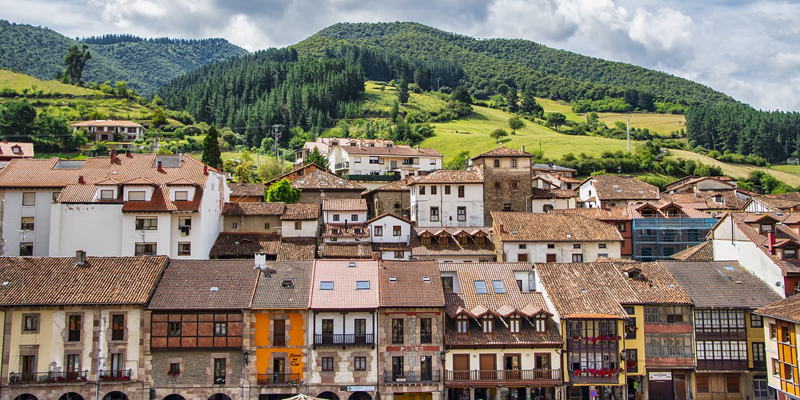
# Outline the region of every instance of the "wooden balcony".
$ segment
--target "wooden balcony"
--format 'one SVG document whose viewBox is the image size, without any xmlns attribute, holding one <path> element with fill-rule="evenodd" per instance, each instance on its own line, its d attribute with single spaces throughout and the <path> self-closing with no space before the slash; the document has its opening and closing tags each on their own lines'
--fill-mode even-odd
<svg viewBox="0 0 800 400">
<path fill-rule="evenodd" d="M 461 384 L 465 385 L 486 384 L 518 384 L 522 385 L 529 384 L 547 384 L 557 385 L 561 383 L 562 378 L 560 369 L 528 369 L 526 370 L 450 370 L 446 371 L 445 380 L 448 385 L 457 385 Z"/>
<path fill-rule="evenodd" d="M 374 334 L 314 334 L 314 347 L 322 346 L 335 347 L 339 346 L 343 347 L 364 346 L 374 347 Z"/>
</svg>

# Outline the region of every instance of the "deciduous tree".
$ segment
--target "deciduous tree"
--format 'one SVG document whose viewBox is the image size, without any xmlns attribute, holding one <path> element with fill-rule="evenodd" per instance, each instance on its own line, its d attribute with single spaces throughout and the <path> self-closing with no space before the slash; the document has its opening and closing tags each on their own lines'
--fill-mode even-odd
<svg viewBox="0 0 800 400">
<path fill-rule="evenodd" d="M 525 125 L 524 121 L 518 116 L 514 116 L 509 119 L 509 126 L 513 132 L 510 134 L 515 135 L 515 131 L 519 129 L 521 129 L 526 126 Z"/>
<path fill-rule="evenodd" d="M 291 186 L 291 182 L 284 178 L 272 184 L 268 189 L 266 193 L 266 200 L 269 202 L 283 202 L 289 204 L 296 203 L 299 199 L 301 190 Z"/>
<path fill-rule="evenodd" d="M 494 139 L 499 143 L 500 139 L 501 138 L 509 135 L 508 134 L 504 129 L 503 129 L 499 128 L 490 133 L 490 137 Z"/>
<path fill-rule="evenodd" d="M 66 68 L 65 75 L 71 84 L 76 84 L 81 82 L 82 73 L 86 65 L 87 61 L 91 59 L 91 55 L 88 48 L 88 45 L 84 44 L 80 47 L 77 44 L 70 47 L 64 61 Z"/>
</svg>

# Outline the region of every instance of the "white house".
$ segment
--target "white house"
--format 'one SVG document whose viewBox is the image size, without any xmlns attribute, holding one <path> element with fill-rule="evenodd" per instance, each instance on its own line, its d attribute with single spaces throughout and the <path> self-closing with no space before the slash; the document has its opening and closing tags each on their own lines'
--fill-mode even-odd
<svg viewBox="0 0 800 400">
<path fill-rule="evenodd" d="M 557 213 L 536 213 L 492 212 L 494 238 L 495 246 L 502 250 L 503 261 L 514 262 L 592 262 L 601 257 L 610 258 L 620 258 L 622 237 L 616 227 L 581 215 Z"/>
<path fill-rule="evenodd" d="M 578 193 L 580 200 L 585 208 L 595 208 L 620 206 L 634 204 L 642 204 L 647 202 L 658 203 L 660 196 L 658 188 L 631 176 L 605 175 L 598 175 L 585 179 L 578 187 Z"/>
<path fill-rule="evenodd" d="M 356 181 L 370 189 L 374 189 L 390 181 L 405 178 L 409 176 L 424 175 L 442 168 L 442 154 L 430 148 L 411 147 L 406 145 L 396 145 L 392 143 L 386 143 L 382 146 L 372 146 L 359 142 L 349 142 L 347 146 L 337 142 L 331 142 L 327 157 L 331 171 L 339 175 L 343 175 L 352 181 Z"/>
<path fill-rule="evenodd" d="M 532 190 L 530 211 L 536 213 L 545 213 L 555 209 L 556 210 L 577 208 L 576 207 L 577 192 L 571 190 L 557 189 L 545 189 L 533 187 Z"/>
<path fill-rule="evenodd" d="M 465 171 L 457 170 L 440 170 L 425 176 L 417 181 L 409 183 L 411 190 L 411 220 L 419 227 L 431 227 L 440 226 L 459 227 L 484 226 L 484 195 L 483 176 L 480 170 L 472 168 Z"/>
<path fill-rule="evenodd" d="M 4 189 L 3 225 L 9 228 L 2 230 L 4 254 L 10 256 L 69 256 L 82 249 L 92 256 L 166 255 L 172 258 L 208 258 L 210 249 L 221 229 L 221 206 L 228 198 L 227 184 L 223 175 L 188 156 L 176 155 L 132 154 L 118 157 L 113 154 L 109 157 L 97 157 L 86 160 L 20 159 L 10 162 L 0 180 L 0 188 Z"/>
<path fill-rule="evenodd" d="M 388 145 L 394 145 L 394 141 L 390 140 L 382 139 L 345 138 L 325 138 L 321 137 L 312 142 L 305 142 L 303 148 L 296 150 L 296 159 L 295 164 L 300 165 L 304 165 L 304 159 L 316 148 L 317 150 L 323 157 L 327 157 L 330 149 L 333 145 L 338 146 L 357 146 L 359 145 L 371 147 L 384 147 Z"/>
<path fill-rule="evenodd" d="M 319 213 L 320 207 L 316 204 L 287 204 L 282 216 L 281 217 L 281 234 L 283 238 L 310 238 L 317 237 L 319 233 Z"/>
<path fill-rule="evenodd" d="M 98 120 L 93 121 L 83 121 L 70 124 L 73 129 L 73 133 L 81 129 L 85 129 L 89 140 L 104 141 L 114 141 L 118 137 L 123 141 L 133 141 L 142 137 L 144 133 L 144 127 L 141 125 L 132 121 Z"/>
<path fill-rule="evenodd" d="M 409 259 L 411 255 L 410 240 L 412 227 L 410 220 L 387 213 L 367 221 L 373 253 L 380 253 L 380 258 L 386 260 Z"/>
</svg>

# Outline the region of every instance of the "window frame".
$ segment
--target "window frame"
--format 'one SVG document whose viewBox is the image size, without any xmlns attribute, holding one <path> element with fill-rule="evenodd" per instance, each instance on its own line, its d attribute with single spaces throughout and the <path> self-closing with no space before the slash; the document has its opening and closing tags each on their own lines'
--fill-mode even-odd
<svg viewBox="0 0 800 400">
<path fill-rule="evenodd" d="M 191 242 L 178 242 L 178 256 L 191 256 Z"/>
<path fill-rule="evenodd" d="M 25 207 L 31 207 L 36 206 L 36 192 L 22 192 L 21 201 L 21 205 Z M 28 197 L 27 201 L 26 197 Z"/>
<path fill-rule="evenodd" d="M 158 230 L 158 216 L 136 216 L 135 219 L 135 230 Z"/>
<path fill-rule="evenodd" d="M 175 192 L 175 201 L 189 201 L 188 190 L 181 190 Z M 179 197 L 180 194 L 180 199 Z"/>
<path fill-rule="evenodd" d="M 125 330 L 125 314 L 111 314 L 111 341 L 123 341 L 126 339 Z M 117 323 L 119 318 L 121 318 L 121 322 Z M 119 336 L 116 335 L 119 334 Z"/>
</svg>

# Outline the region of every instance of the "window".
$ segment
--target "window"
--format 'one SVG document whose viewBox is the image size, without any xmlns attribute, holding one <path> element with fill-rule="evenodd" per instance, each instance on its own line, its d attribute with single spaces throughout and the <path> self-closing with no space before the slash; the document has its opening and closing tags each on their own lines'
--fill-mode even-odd
<svg viewBox="0 0 800 400">
<path fill-rule="evenodd" d="M 420 343 L 425 344 L 432 343 L 432 318 L 420 318 Z"/>
<path fill-rule="evenodd" d="M 760 233 L 763 234 L 773 232 L 773 225 L 771 224 L 761 224 L 760 227 Z"/>
<path fill-rule="evenodd" d="M 753 356 L 752 356 L 754 364 L 759 364 L 763 367 L 765 367 L 766 358 L 765 347 L 765 342 L 752 342 L 752 348 Z"/>
<path fill-rule="evenodd" d="M 700 393 L 710 393 L 709 379 L 709 375 L 705 374 L 697 374 L 696 376 L 697 392 Z"/>
<path fill-rule="evenodd" d="M 399 210 L 401 208 L 401 204 L 399 203 L 394 203 L 394 206 L 395 210 Z"/>
<path fill-rule="evenodd" d="M 177 322 L 172 322 L 168 323 L 168 336 L 173 337 L 177 336 L 181 336 L 181 323 Z"/>
<path fill-rule="evenodd" d="M 451 193 L 451 186 L 447 185 L 445 186 L 444 187 L 444 194 L 446 195 L 450 195 Z"/>
<path fill-rule="evenodd" d="M 21 230 L 26 230 L 30 231 L 34 230 L 34 217 L 22 217 L 21 220 Z"/>
<path fill-rule="evenodd" d="M 626 230 L 626 223 L 617 223 L 616 226 L 619 232 L 625 232 Z"/>
<path fill-rule="evenodd" d="M 498 159 L 494 159 L 493 162 L 494 167 L 496 168 L 500 167 L 500 160 Z"/>
<path fill-rule="evenodd" d="M 763 326 L 763 317 L 760 315 L 754 314 L 750 314 L 751 327 L 756 328 L 762 328 Z"/>
<path fill-rule="evenodd" d="M 517 189 L 518 187 L 517 181 L 512 181 L 511 184 L 512 189 Z"/>
<path fill-rule="evenodd" d="M 36 193 L 34 192 L 23 192 L 22 195 L 22 206 L 35 206 L 35 199 Z"/>
<path fill-rule="evenodd" d="M 351 217 L 351 221 L 356 222 L 354 221 L 358 221 L 358 215 L 356 214 L 352 214 Z"/>
<path fill-rule="evenodd" d="M 270 229 L 270 223 L 265 223 L 264 228 L 266 230 Z"/>
<path fill-rule="evenodd" d="M 283 279 L 281 285 L 282 288 L 285 289 L 294 289 L 294 284 L 293 279 Z"/>
<path fill-rule="evenodd" d="M 369 164 L 379 164 L 379 157 L 369 157 Z"/>
<path fill-rule="evenodd" d="M 503 207 L 503 211 L 506 212 L 511 212 L 512 210 L 512 208 L 511 203 L 504 203 Z"/>
<path fill-rule="evenodd" d="M 175 201 L 188 201 L 188 191 L 176 191 L 175 194 Z"/>
<path fill-rule="evenodd" d="M 158 217 L 136 217 L 135 224 L 135 230 L 157 230 L 158 226 Z"/>
<path fill-rule="evenodd" d="M 782 363 L 784 372 L 783 375 L 783 379 L 787 381 L 792 381 L 794 380 L 793 375 L 793 365 L 788 363 Z"/>
<path fill-rule="evenodd" d="M 425 186 L 420 186 L 419 189 L 419 194 L 421 195 L 425 195 L 426 193 L 426 191 Z"/>
<path fill-rule="evenodd" d="M 573 244 L 573 248 L 575 249 L 579 249 L 581 248 L 581 244 Z"/>
<path fill-rule="evenodd" d="M 527 245 L 525 244 L 519 244 L 519 249 L 521 250 L 525 250 L 527 247 Z"/>
<path fill-rule="evenodd" d="M 128 201 L 145 201 L 146 199 L 146 192 L 144 191 L 129 191 L 128 194 Z"/>
<path fill-rule="evenodd" d="M 509 329 L 511 333 L 519 333 L 520 331 L 520 317 L 517 315 L 512 315 L 509 319 Z"/>
<path fill-rule="evenodd" d="M 607 246 L 605 243 L 600 243 L 599 246 L 600 249 L 604 249 L 608 247 Z"/>
<path fill-rule="evenodd" d="M 180 374 L 180 363 L 170 363 L 170 366 L 168 372 L 168 376 L 173 376 L 173 377 L 181 375 Z"/>
<path fill-rule="evenodd" d="M 22 374 L 29 375 L 35 373 L 35 355 L 25 355 L 20 358 L 22 363 L 21 370 Z M 29 379 L 34 379 L 31 375 Z"/>
<path fill-rule="evenodd" d="M 101 190 L 100 193 L 100 199 L 103 200 L 109 200 L 114 198 L 114 190 Z"/>
<path fill-rule="evenodd" d="M 24 242 L 20 243 L 20 256 L 33 256 L 33 243 L 31 242 Z"/>
<path fill-rule="evenodd" d="M 493 280 L 492 282 L 495 294 L 505 294 L 506 292 L 502 280 Z"/>
<path fill-rule="evenodd" d="M 421 239 L 421 241 L 422 245 L 427 246 L 428 246 L 431 244 L 431 240 L 430 236 L 423 236 Z"/>
<path fill-rule="evenodd" d="M 383 228 L 382 226 L 374 226 L 373 229 L 373 236 L 382 236 Z"/>
<path fill-rule="evenodd" d="M 453 281 L 453 277 L 449 276 L 442 276 L 441 279 L 442 284 L 444 292 L 447 293 L 453 293 L 454 282 Z"/>
<path fill-rule="evenodd" d="M 232 226 L 231 224 L 233 230 L 239 229 L 238 228 L 238 223 L 236 222 L 232 222 Z"/>
<path fill-rule="evenodd" d="M 327 372 L 334 371 L 334 368 L 333 357 L 322 357 L 322 370 L 323 372 Z"/>
<path fill-rule="evenodd" d="M 783 259 L 797 259 L 797 250 L 795 249 L 788 249 L 788 248 L 783 250 Z"/>
<path fill-rule="evenodd" d="M 395 259 L 399 259 L 404 258 L 404 252 L 402 251 L 394 251 L 394 257 Z"/>
<path fill-rule="evenodd" d="M 61 192 L 59 191 L 55 191 L 57 192 L 52 192 L 52 201 L 55 202 L 60 195 Z"/>
<path fill-rule="evenodd" d="M 354 370 L 357 371 L 366 371 L 366 357 L 355 357 L 354 362 Z"/>
<path fill-rule="evenodd" d="M 773 340 L 777 340 L 777 326 L 774 324 L 770 324 L 769 327 L 770 338 Z"/>
<path fill-rule="evenodd" d="M 573 254 L 572 257 L 572 262 L 574 263 L 578 263 L 583 262 L 583 258 L 582 254 Z"/>
<path fill-rule="evenodd" d="M 81 340 L 81 315 L 70 315 L 68 318 L 68 342 L 76 342 Z"/>
<path fill-rule="evenodd" d="M 112 376 L 119 377 L 123 377 L 122 372 L 120 372 L 124 370 L 124 362 L 125 358 L 123 353 L 112 353 L 110 359 L 110 363 L 112 374 Z"/>
<path fill-rule="evenodd" d="M 355 157 L 354 159 L 354 163 L 361 163 L 361 157 Z"/>
<path fill-rule="evenodd" d="M 477 280 L 473 282 L 476 289 L 476 293 L 481 294 L 487 294 L 488 292 L 484 281 L 481 281 Z"/>
<path fill-rule="evenodd" d="M 359 290 L 369 290 L 370 288 L 370 281 L 357 281 L 356 284 L 356 289 Z"/>
<path fill-rule="evenodd" d="M 227 322 L 215 322 L 214 325 L 214 336 L 227 336 Z"/>
<path fill-rule="evenodd" d="M 300 221 L 295 221 L 294 224 L 294 229 L 297 230 L 302 230 L 302 222 Z"/>
<path fill-rule="evenodd" d="M 555 244 L 547 244 L 547 248 L 550 249 L 555 249 Z"/>
<path fill-rule="evenodd" d="M 340 215 L 338 214 L 333 214 L 332 219 L 332 221 L 336 222 L 340 220 Z"/>
<path fill-rule="evenodd" d="M 465 235 L 462 235 L 458 236 L 458 244 L 461 246 L 466 246 L 467 244 L 467 236 Z"/>
<path fill-rule="evenodd" d="M 496 181 L 494 184 L 495 189 L 500 189 L 501 187 L 501 186 L 500 182 Z"/>
<path fill-rule="evenodd" d="M 431 186 L 431 195 L 437 195 L 438 189 L 438 187 L 436 186 Z"/>
<path fill-rule="evenodd" d="M 467 316 L 463 314 L 458 316 L 456 320 L 457 324 L 457 332 L 460 333 L 467 333 L 468 327 L 468 318 Z"/>
<path fill-rule="evenodd" d="M 181 256 L 190 256 L 191 254 L 191 243 L 189 242 L 179 242 L 178 245 L 178 255 Z"/>
<path fill-rule="evenodd" d="M 772 361 L 772 368 L 773 376 L 778 377 L 780 377 L 780 373 L 781 365 L 780 361 L 777 359 L 773 358 Z"/>
<path fill-rule="evenodd" d="M 404 356 L 393 356 L 392 359 L 392 377 L 395 379 L 400 378 L 404 378 Z"/>
<path fill-rule="evenodd" d="M 34 333 L 38 332 L 38 314 L 28 314 L 23 317 L 24 321 L 23 322 L 23 333 Z"/>
<path fill-rule="evenodd" d="M 535 328 L 536 332 L 545 332 L 546 330 L 546 317 L 541 316 L 537 316 L 535 319 Z"/>
<path fill-rule="evenodd" d="M 68 354 L 66 357 L 66 362 L 67 378 L 71 380 L 77 380 L 78 376 L 80 372 L 80 362 L 81 354 Z"/>
<path fill-rule="evenodd" d="M 121 314 L 112 316 L 112 327 L 111 340 L 116 341 L 120 341 L 124 340 L 125 326 L 124 319 L 125 321 L 125 316 Z"/>
<path fill-rule="evenodd" d="M 223 385 L 226 383 L 226 358 L 214 358 L 214 384 Z"/>
<path fill-rule="evenodd" d="M 485 245 L 484 244 L 484 236 L 480 236 L 480 235 L 475 237 L 475 241 L 476 245 L 481 246 Z"/>
<path fill-rule="evenodd" d="M 458 207 L 457 208 L 457 220 L 460 221 L 466 221 L 466 207 L 464 206 L 460 206 Z"/>
<path fill-rule="evenodd" d="M 493 326 L 494 318 L 490 316 L 484 316 L 482 319 L 483 332 L 486 333 L 492 333 L 493 331 Z"/>
<path fill-rule="evenodd" d="M 518 160 L 514 158 L 512 158 L 511 161 L 511 168 L 517 168 L 518 162 Z"/>
<path fill-rule="evenodd" d="M 392 344 L 403 344 L 403 319 L 394 318 L 396 319 L 392 319 Z"/>
<path fill-rule="evenodd" d="M 321 281 L 320 284 L 320 290 L 333 290 L 334 288 L 334 282 L 332 281 Z"/>
<path fill-rule="evenodd" d="M 157 251 L 156 252 L 157 247 L 156 243 L 135 243 L 135 256 L 152 255 L 156 255 Z"/>
<path fill-rule="evenodd" d="M 463 185 L 459 185 L 457 191 L 458 189 L 458 197 L 460 198 L 464 198 L 465 196 L 465 186 Z"/>
<path fill-rule="evenodd" d="M 430 210 L 430 220 L 433 221 L 439 221 L 439 207 L 431 207 Z"/>
<path fill-rule="evenodd" d="M 401 236 L 401 226 L 393 226 L 393 235 L 394 237 L 398 237 Z"/>
</svg>

